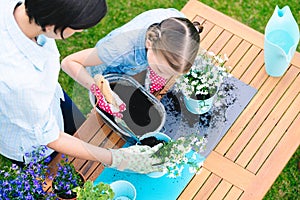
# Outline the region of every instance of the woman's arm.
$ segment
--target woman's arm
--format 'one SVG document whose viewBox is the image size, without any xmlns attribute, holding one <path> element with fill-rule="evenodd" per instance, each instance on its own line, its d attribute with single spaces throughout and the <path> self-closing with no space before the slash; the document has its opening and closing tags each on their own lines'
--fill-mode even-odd
<svg viewBox="0 0 300 200">
<path fill-rule="evenodd" d="M 48 144 L 47 146 L 61 153 L 85 160 L 90 160 L 103 163 L 110 167 L 115 168 L 119 170 L 129 170 L 134 171 L 140 173 L 148 173 L 156 171 L 162 171 L 162 165 L 161 167 L 162 160 L 154 157 L 153 155 L 161 148 L 162 144 L 159 144 L 153 147 L 146 146 L 142 145 L 134 145 L 126 148 L 112 149 L 107 149 L 90 144 L 83 141 L 78 138 L 74 137 L 63 132 L 60 132 L 60 135 L 58 139 Z"/>
<path fill-rule="evenodd" d="M 70 155 L 70 156 L 86 160 L 90 160 L 100 162 L 109 165 L 111 165 L 112 161 L 112 156 L 111 152 L 107 149 L 92 145 L 81 140 L 80 139 L 70 135 L 63 132 L 60 132 L 59 138 L 56 140 L 48 144 L 47 146 L 52 149 L 63 154 Z"/>
<path fill-rule="evenodd" d="M 93 66 L 102 64 L 102 62 L 99 58 L 97 54 L 97 49 L 95 48 L 90 48 L 75 53 L 68 56 L 62 60 L 61 65 L 62 69 L 70 76 L 76 81 L 86 88 L 89 89 L 92 84 L 95 83 L 93 79 L 86 70 L 85 67 L 89 66 Z"/>
</svg>

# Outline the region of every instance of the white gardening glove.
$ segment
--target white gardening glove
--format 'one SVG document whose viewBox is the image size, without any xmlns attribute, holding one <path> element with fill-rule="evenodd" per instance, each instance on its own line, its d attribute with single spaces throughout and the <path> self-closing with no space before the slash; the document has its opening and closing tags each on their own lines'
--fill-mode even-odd
<svg viewBox="0 0 300 200">
<path fill-rule="evenodd" d="M 130 170 L 138 173 L 145 174 L 152 172 L 154 172 L 163 171 L 161 163 L 161 159 L 155 158 L 154 159 L 153 154 L 159 150 L 162 146 L 164 144 L 159 144 L 151 148 L 151 147 L 144 145 L 137 145 L 131 146 L 127 148 L 113 149 L 108 149 L 111 151 L 112 155 L 112 163 L 110 167 L 115 168 L 122 171 L 125 170 Z"/>
</svg>

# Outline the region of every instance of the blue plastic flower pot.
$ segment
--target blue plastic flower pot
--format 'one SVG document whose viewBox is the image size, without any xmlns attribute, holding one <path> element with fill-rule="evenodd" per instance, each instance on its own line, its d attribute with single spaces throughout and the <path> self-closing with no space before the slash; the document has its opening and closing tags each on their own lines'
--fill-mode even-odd
<svg viewBox="0 0 300 200">
<path fill-rule="evenodd" d="M 134 186 L 129 182 L 124 180 L 117 180 L 119 181 L 112 182 L 110 185 L 115 194 L 114 199 L 115 200 L 135 200 L 136 198 L 136 190 Z"/>
<path fill-rule="evenodd" d="M 213 96 L 205 100 L 198 100 L 184 96 L 184 102 L 188 111 L 195 114 L 203 114 L 209 111 L 213 105 L 215 98 L 216 95 L 213 95 Z"/>
<path fill-rule="evenodd" d="M 149 137 L 153 137 L 152 136 L 158 139 L 159 140 L 161 140 L 167 142 L 171 140 L 171 138 L 167 135 L 163 133 L 159 132 L 151 132 L 144 134 L 141 138 L 140 136 L 140 140 L 142 140 Z M 159 172 L 160 171 L 156 172 L 152 172 L 147 174 L 146 175 L 152 178 L 158 178 L 163 176 L 167 173 L 163 172 Z"/>
</svg>

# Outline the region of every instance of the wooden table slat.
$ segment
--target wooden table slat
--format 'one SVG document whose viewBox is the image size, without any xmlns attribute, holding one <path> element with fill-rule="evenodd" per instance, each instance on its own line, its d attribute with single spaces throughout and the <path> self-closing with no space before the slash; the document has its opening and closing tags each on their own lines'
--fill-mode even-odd
<svg viewBox="0 0 300 200">
<path fill-rule="evenodd" d="M 237 65 L 243 57 L 246 52 L 248 52 L 252 45 L 248 42 L 244 40 L 243 40 L 235 50 L 230 56 L 228 61 L 224 64 L 227 66 L 231 66 L 231 70 L 230 72 L 234 77 L 239 78 L 238 74 L 233 73 L 238 69 L 235 69 L 239 66 Z"/>
<path fill-rule="evenodd" d="M 211 172 L 204 168 L 201 168 L 199 173 L 194 176 L 190 182 L 187 188 L 185 188 L 185 189 L 178 198 L 178 200 L 184 200 L 191 199 L 196 195 L 198 191 L 201 187 L 204 184 L 211 174 Z"/>
<path fill-rule="evenodd" d="M 231 188 L 231 189 L 226 195 L 224 199 L 225 200 L 230 200 L 239 199 L 240 195 L 241 196 L 243 192 L 243 190 L 239 189 L 240 188 L 234 186 L 234 187 Z"/>
<path fill-rule="evenodd" d="M 243 40 L 239 37 L 238 37 L 235 35 L 234 34 L 226 44 L 225 43 L 221 51 L 220 50 L 220 54 L 225 54 L 229 57 L 231 57 L 231 55 L 235 50 L 241 43 Z M 228 64 L 225 65 L 228 66 Z"/>
<path fill-rule="evenodd" d="M 244 189 L 252 182 L 255 177 L 255 175 L 248 171 L 243 168 L 232 161 L 226 158 L 214 151 L 207 157 L 207 158 L 204 163 L 204 168 L 206 168 L 210 170 L 210 171 L 226 180 L 228 182 L 242 189 Z"/>
<path fill-rule="evenodd" d="M 213 52 L 217 55 L 219 55 L 221 50 L 223 49 L 224 45 L 225 44 L 231 39 L 233 35 L 229 32 L 225 30 L 225 31 L 222 32 L 214 43 L 213 42 L 209 50 Z"/>
<path fill-rule="evenodd" d="M 236 121 L 228 131 L 228 132 L 223 138 L 216 148 L 216 149 L 219 153 L 224 154 L 228 151 L 238 137 L 251 121 L 254 115 L 255 116 L 257 112 L 257 111 L 261 106 L 266 99 L 273 87 L 276 86 L 280 79 L 278 79 L 268 78 L 257 93 L 252 99 L 248 105 L 238 118 L 241 120 Z M 293 73 L 289 73 L 290 77 L 295 75 Z"/>
<path fill-rule="evenodd" d="M 245 189 L 245 193 L 241 196 L 241 200 L 245 200 L 262 199 L 268 190 L 274 182 L 285 166 L 279 163 L 287 163 L 291 157 L 286 155 L 292 155 L 296 150 L 299 146 L 300 142 L 299 131 L 300 117 L 299 113 L 297 117 L 293 122 L 290 128 L 286 130 L 284 135 L 275 147 L 270 156 L 266 160 L 263 165 L 259 170 L 252 183 Z M 288 148 L 287 146 L 288 143 Z"/>
<path fill-rule="evenodd" d="M 294 121 L 295 117 L 299 113 L 300 101 L 300 96 L 298 92 L 298 95 L 294 102 L 291 105 L 284 115 L 276 125 L 272 131 L 272 132 L 264 142 L 263 144 L 255 155 L 250 162 L 247 167 L 248 170 L 254 173 L 256 173 L 265 161 L 285 132 L 289 127 L 291 125 L 286 123 L 288 121 Z"/>
<path fill-rule="evenodd" d="M 240 79 L 245 72 L 249 67 L 253 61 L 259 54 L 261 50 L 257 47 L 255 46 L 251 46 L 249 50 L 249 51 L 246 52 L 242 58 L 238 64 L 237 62 L 238 67 L 236 67 L 230 72 L 236 77 Z"/>
<path fill-rule="evenodd" d="M 261 68 L 263 68 L 264 64 L 264 56 L 262 51 L 260 51 L 253 61 L 248 67 L 240 78 L 240 80 L 247 84 L 250 84 L 253 79 L 257 76 Z M 252 87 L 257 88 L 259 86 L 251 85 Z"/>
<path fill-rule="evenodd" d="M 223 31 L 223 29 L 217 26 L 214 26 L 207 34 L 204 38 L 201 39 L 200 43 L 201 43 L 200 47 L 204 49 L 210 49 L 210 46 L 216 41 Z M 201 37 L 201 34 L 200 35 Z"/>
<path fill-rule="evenodd" d="M 253 78 L 250 83 L 251 86 L 257 89 L 261 89 L 261 88 L 269 78 L 269 77 L 266 73 L 266 71 L 264 67 L 264 64 L 259 70 L 257 74 Z M 276 80 L 278 79 L 279 81 L 279 78 L 275 79 L 272 80 Z"/>
<path fill-rule="evenodd" d="M 94 135 L 99 129 L 100 131 L 101 126 L 102 125 L 98 124 L 98 121 L 95 114 L 95 111 L 93 110 L 90 115 L 80 128 L 78 130 L 75 134 L 75 136 L 84 141 L 88 142 Z"/>
<path fill-rule="evenodd" d="M 214 25 L 214 24 L 206 20 L 199 16 L 196 16 L 194 20 L 193 18 L 193 21 L 197 21 L 201 23 L 203 26 L 204 27 L 202 33 L 200 33 L 200 43 L 201 43 L 212 29 L 213 29 Z M 200 45 L 201 47 L 203 46 L 201 45 Z"/>
<path fill-rule="evenodd" d="M 209 199 L 209 198 L 215 190 L 215 189 L 219 183 L 220 183 L 221 179 L 220 177 L 214 174 L 212 174 L 208 179 L 204 185 L 202 187 L 197 193 L 194 198 L 195 199 Z"/>
<path fill-rule="evenodd" d="M 232 184 L 224 180 L 221 180 L 220 184 L 218 185 L 208 199 L 209 200 L 217 200 L 224 199 L 226 195 L 230 190 L 232 188 Z"/>
<path fill-rule="evenodd" d="M 253 136 L 253 135 L 261 125 L 262 125 L 274 106 L 276 105 L 281 96 L 277 94 L 284 94 L 287 88 L 293 81 L 298 73 L 299 70 L 292 70 L 292 69 L 288 71 L 286 76 L 281 79 L 281 80 L 271 92 L 271 93 L 266 99 L 263 103 L 255 113 L 255 114 L 251 120 L 244 129 L 241 134 L 230 148 L 228 152 L 226 153 L 226 157 L 232 160 L 235 160 L 242 151 L 243 150 L 245 146 Z"/>
<path fill-rule="evenodd" d="M 300 101 L 299 103 L 300 98 L 296 99 L 296 102 L 293 103 L 294 99 L 298 94 L 298 93 L 294 91 L 299 87 L 300 83 L 300 78 L 298 77 L 294 83 L 292 85 L 284 94 L 280 100 L 272 111 L 266 119 L 264 123 L 257 131 L 252 138 L 240 155 L 236 161 L 236 163 L 244 167 L 248 164 L 250 160 L 256 152 L 256 151 L 253 150 L 255 149 L 263 143 L 272 131 L 273 128 L 278 126 L 278 122 L 281 121 L 282 116 L 284 116 L 287 111 L 288 107 L 292 107 L 293 109 L 289 109 L 292 112 L 289 112 L 290 116 L 296 116 L 299 111 L 300 105 Z M 286 121 L 283 121 L 284 124 L 287 125 Z M 284 131 L 287 127 L 286 128 L 282 127 L 284 129 L 280 129 Z M 273 142 L 268 140 L 269 142 L 274 144 Z M 281 131 L 282 135 L 283 134 L 285 132 Z M 289 121 L 290 121 L 294 119 L 289 119 Z"/>
</svg>

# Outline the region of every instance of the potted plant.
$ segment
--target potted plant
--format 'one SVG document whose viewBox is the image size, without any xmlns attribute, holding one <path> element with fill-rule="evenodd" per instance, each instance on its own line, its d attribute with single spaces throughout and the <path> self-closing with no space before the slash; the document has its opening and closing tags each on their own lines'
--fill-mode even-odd
<svg viewBox="0 0 300 200">
<path fill-rule="evenodd" d="M 184 101 L 186 106 L 189 111 L 195 114 L 203 114 L 209 110 L 213 104 L 214 100 L 219 88 L 222 83 L 224 78 L 230 76 L 224 64 L 228 59 L 225 53 L 223 59 L 221 55 L 216 55 L 212 52 L 207 51 L 202 49 L 197 56 L 189 72 L 178 79 L 175 84 L 175 91 L 181 91 L 184 96 Z"/>
<path fill-rule="evenodd" d="M 22 168 L 18 167 L 16 164 L 12 164 L 10 167 L 6 166 L 0 170 L 0 199 L 54 199 L 54 194 L 45 192 L 43 188 L 46 183 L 45 182 L 46 177 L 49 173 L 47 164 L 50 160 L 50 157 L 45 158 L 45 152 L 48 148 L 45 146 L 41 146 L 39 147 L 33 147 L 34 151 L 30 153 L 25 154 L 26 158 L 31 161 Z"/>
<path fill-rule="evenodd" d="M 139 138 L 140 140 L 140 145 L 146 145 L 152 147 L 160 143 L 165 144 L 170 141 L 171 141 L 171 138 L 167 135 L 163 133 L 159 132 L 150 132 L 145 134 Z M 148 176 L 152 178 L 158 178 L 166 174 L 166 170 L 162 170 L 164 171 L 153 172 L 146 174 Z"/>
<path fill-rule="evenodd" d="M 164 145 L 153 155 L 157 158 L 162 159 L 162 167 L 163 173 L 159 174 L 155 172 L 154 173 L 150 173 L 150 177 L 156 178 L 161 176 L 165 174 L 171 178 L 175 178 L 181 175 L 182 171 L 187 164 L 191 173 L 195 173 L 201 167 L 201 163 L 198 162 L 197 158 L 197 154 L 202 152 L 205 150 L 207 139 L 203 137 L 196 134 L 188 135 L 190 136 L 181 137 L 175 140 L 170 139 L 168 136 L 163 133 L 157 132 L 152 133 L 148 133 L 144 135 L 140 139 L 141 145 L 153 146 L 161 142 Z M 151 144 L 150 141 L 148 138 L 151 138 Z"/>
<path fill-rule="evenodd" d="M 53 179 L 52 185 L 53 191 L 59 198 L 64 199 L 75 199 L 76 197 L 76 192 L 72 191 L 73 189 L 77 187 L 81 187 L 84 185 L 85 179 L 83 175 L 75 169 L 74 165 L 68 160 L 68 156 L 62 154 L 62 160 L 57 164 L 58 168 L 56 172 L 56 174 Z"/>
<path fill-rule="evenodd" d="M 114 193 L 110 185 L 102 182 L 97 183 L 99 184 L 94 185 L 92 181 L 88 180 L 89 181 L 86 181 L 82 187 L 76 187 L 76 188 L 72 190 L 77 193 L 77 200 L 89 200 L 93 199 L 102 200 L 112 200 L 114 197 Z"/>
</svg>

